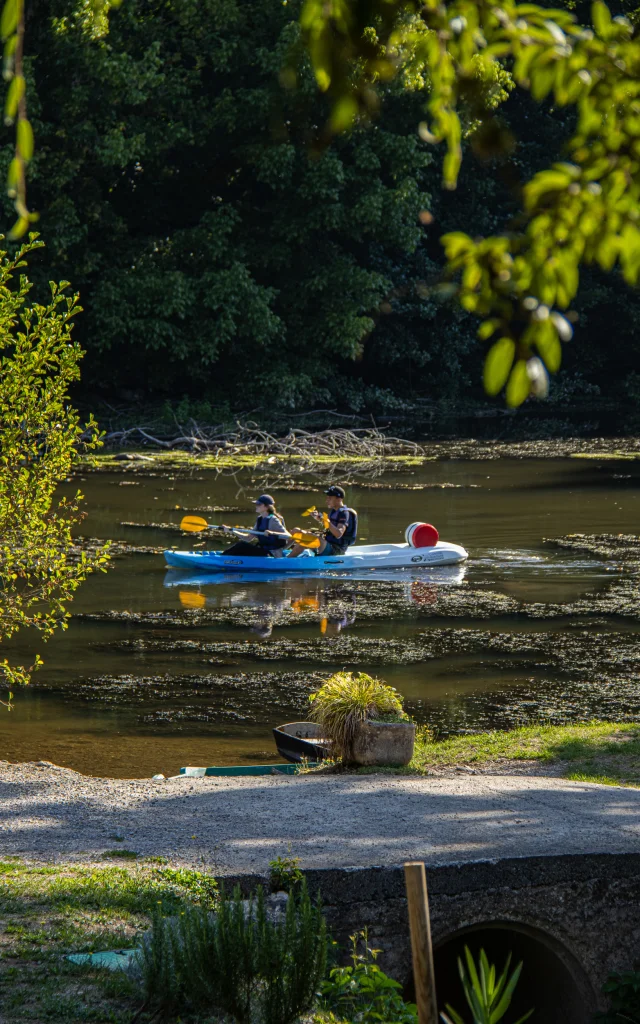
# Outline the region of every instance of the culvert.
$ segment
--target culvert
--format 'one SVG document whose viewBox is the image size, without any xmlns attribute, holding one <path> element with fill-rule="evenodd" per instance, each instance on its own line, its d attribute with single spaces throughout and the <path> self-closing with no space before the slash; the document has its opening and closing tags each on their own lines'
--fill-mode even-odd
<svg viewBox="0 0 640 1024">
<path fill-rule="evenodd" d="M 450 1004 L 465 1020 L 468 1016 L 468 1009 L 458 971 L 457 957 L 464 958 L 464 948 L 467 944 L 475 960 L 483 947 L 490 962 L 496 965 L 498 975 L 502 970 L 508 954 L 512 953 L 511 970 L 522 960 L 523 966 L 509 1014 L 509 1019 L 518 1019 L 532 1008 L 531 1024 L 590 1024 L 597 1006 L 593 989 L 585 972 L 573 955 L 555 938 L 542 930 L 510 921 L 494 921 L 481 923 L 461 929 L 443 939 L 434 949 L 434 961 L 439 1010 Z M 407 983 L 406 996 L 413 998 L 413 978 Z"/>
</svg>

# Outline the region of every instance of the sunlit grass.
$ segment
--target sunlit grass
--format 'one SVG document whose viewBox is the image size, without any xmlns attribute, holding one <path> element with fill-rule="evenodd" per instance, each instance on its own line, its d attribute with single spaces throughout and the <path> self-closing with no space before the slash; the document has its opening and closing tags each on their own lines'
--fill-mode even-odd
<svg viewBox="0 0 640 1024">
<path fill-rule="evenodd" d="M 498 765 L 502 762 L 538 762 L 549 765 L 557 763 L 563 767 L 562 776 L 576 780 L 615 784 L 640 785 L 640 724 L 601 722 L 593 722 L 558 726 L 541 724 L 521 727 L 510 731 L 493 731 L 436 740 L 426 728 L 418 729 L 413 760 L 405 771 L 429 774 L 429 770 L 460 765 L 477 766 Z"/>
<path fill-rule="evenodd" d="M 24 1024 L 72 1024 L 89 1020 L 101 1024 L 129 1024 L 142 1001 L 136 984 L 127 974 L 77 966 L 65 960 L 65 954 L 134 947 L 149 925 L 151 913 L 161 904 L 168 913 L 179 913 L 189 901 L 208 907 L 214 907 L 218 889 L 213 878 L 194 870 L 136 861 L 126 866 L 37 865 L 6 857 L 0 863 L 0 1020 Z M 142 1024 L 148 1019 L 143 1013 L 139 1019 Z"/>
</svg>

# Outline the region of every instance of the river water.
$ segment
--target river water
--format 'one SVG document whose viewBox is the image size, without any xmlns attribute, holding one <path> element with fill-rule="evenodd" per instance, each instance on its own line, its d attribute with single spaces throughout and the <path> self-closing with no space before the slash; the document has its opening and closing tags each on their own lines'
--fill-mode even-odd
<svg viewBox="0 0 640 1024">
<path fill-rule="evenodd" d="M 436 524 L 442 538 L 464 545 L 471 555 L 465 567 L 434 570 L 285 580 L 196 578 L 165 570 L 162 555 L 136 553 L 117 558 L 109 572 L 92 577 L 77 594 L 71 626 L 42 648 L 45 664 L 28 689 L 15 694 L 15 710 L 0 715 L 0 756 L 13 761 L 46 759 L 96 776 L 143 777 L 158 772 L 174 775 L 182 765 L 245 764 L 278 761 L 270 730 L 275 724 L 306 717 L 309 695 L 333 670 L 359 668 L 385 678 L 403 693 L 408 711 L 441 734 L 536 721 L 637 717 L 640 713 L 640 622 L 632 569 L 583 551 L 565 550 L 543 541 L 571 533 L 636 533 L 640 519 L 640 461 L 561 459 L 503 459 L 492 461 L 441 461 L 358 480 L 352 472 L 347 500 L 359 510 L 362 541 L 401 541 L 407 524 L 421 519 Z M 225 475 L 199 468 L 165 472 L 133 465 L 80 477 L 89 515 L 82 531 L 87 535 L 125 541 L 135 546 L 192 546 L 175 530 L 149 524 L 177 525 L 184 513 L 219 507 L 224 510 L 203 512 L 213 522 L 250 525 L 251 498 L 269 484 L 290 527 L 298 523 L 300 511 L 312 503 L 322 506 L 321 473 L 296 479 L 293 490 L 254 470 Z M 34 650 L 25 634 L 11 653 L 29 660 Z"/>
</svg>

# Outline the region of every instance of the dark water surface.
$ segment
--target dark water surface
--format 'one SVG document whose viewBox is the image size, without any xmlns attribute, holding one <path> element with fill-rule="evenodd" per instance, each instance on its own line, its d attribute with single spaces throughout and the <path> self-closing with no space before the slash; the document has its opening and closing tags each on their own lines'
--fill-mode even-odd
<svg viewBox="0 0 640 1024">
<path fill-rule="evenodd" d="M 280 722 L 305 716 L 309 693 L 333 670 L 358 667 L 386 678 L 405 695 L 409 712 L 443 732 L 542 720 L 636 717 L 640 714 L 640 619 L 629 604 L 622 614 L 612 599 L 621 585 L 629 586 L 630 570 L 584 553 L 568 552 L 543 543 L 543 538 L 572 533 L 637 533 L 640 520 L 640 461 L 507 460 L 437 462 L 350 485 L 347 498 L 359 511 L 362 541 L 400 541 L 409 522 L 427 520 L 438 526 L 442 538 L 464 545 L 471 555 L 464 568 L 305 579 L 198 579 L 165 570 L 162 555 L 133 554 L 117 559 L 109 573 L 91 578 L 77 595 L 71 627 L 44 647 L 45 665 L 28 690 L 15 694 L 15 711 L 0 716 L 1 756 L 15 761 L 45 759 L 91 774 L 126 777 L 175 774 L 181 765 L 261 763 L 277 759 L 270 729 Z M 80 482 L 87 498 L 86 535 L 123 540 L 135 545 L 190 547 L 177 531 L 123 526 L 123 522 L 178 524 L 182 514 L 206 507 L 248 508 L 248 512 L 207 512 L 210 521 L 250 524 L 250 499 L 270 481 L 254 471 L 225 476 L 198 470 L 162 475 L 151 469 L 91 474 Z M 323 499 L 312 481 L 304 491 L 271 487 L 290 527 L 298 523 L 300 510 Z M 28 660 L 34 651 L 23 640 L 13 651 Z M 393 489 L 427 483 L 423 490 Z"/>
</svg>

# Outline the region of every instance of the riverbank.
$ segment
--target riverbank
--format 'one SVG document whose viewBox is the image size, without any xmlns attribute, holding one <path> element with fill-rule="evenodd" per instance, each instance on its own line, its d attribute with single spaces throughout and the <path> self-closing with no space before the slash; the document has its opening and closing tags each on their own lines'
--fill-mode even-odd
<svg viewBox="0 0 640 1024">
<path fill-rule="evenodd" d="M 640 786 L 640 724 L 592 722 L 562 726 L 533 725 L 506 731 L 495 731 L 434 739 L 427 730 L 419 730 L 413 760 L 405 772 L 438 775 L 460 772 L 487 774 L 523 774 L 556 776 L 576 781 L 587 781 L 610 785 Z"/>
<path fill-rule="evenodd" d="M 626 461 L 640 459 L 640 437 L 587 438 L 575 437 L 514 442 L 476 439 L 428 441 L 420 443 L 390 436 L 376 430 L 354 432 L 342 430 L 314 434 L 254 437 L 253 432 L 204 439 L 176 436 L 169 440 L 135 432 L 124 438 L 119 434 L 108 435 L 106 452 L 84 456 L 80 463 L 81 471 L 134 471 L 143 475 L 158 471 L 173 472 L 192 467 L 225 470 L 263 466 L 272 473 L 279 469 L 294 475 L 311 465 L 318 467 L 349 466 L 363 471 L 374 465 L 377 470 L 419 466 L 426 462 L 456 459 L 482 461 L 500 459 L 578 458 Z"/>
<path fill-rule="evenodd" d="M 435 741 L 421 738 L 414 766 L 401 772 L 281 775 L 252 778 L 177 778 L 160 781 L 92 778 L 48 763 L 0 764 L 0 850 L 9 854 L 50 861 L 102 861 L 106 854 L 127 858 L 166 857 L 172 864 L 202 867 L 215 874 L 266 871 L 268 860 L 291 853 L 300 856 L 304 867 L 393 864 L 409 856 L 442 863 L 469 858 L 635 849 L 640 829 L 640 791 L 620 786 L 631 777 L 637 782 L 639 736 L 637 725 L 599 723 L 585 726 L 545 727 Z M 606 780 L 617 786 L 593 785 Z"/>
</svg>

